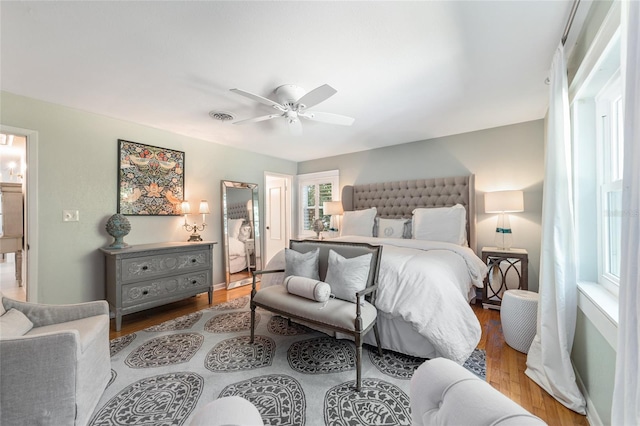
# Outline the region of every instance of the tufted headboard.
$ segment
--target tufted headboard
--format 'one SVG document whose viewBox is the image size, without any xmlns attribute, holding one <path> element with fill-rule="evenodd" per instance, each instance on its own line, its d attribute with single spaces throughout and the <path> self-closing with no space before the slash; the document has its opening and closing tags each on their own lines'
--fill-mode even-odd
<svg viewBox="0 0 640 426">
<path fill-rule="evenodd" d="M 229 219 L 245 219 L 246 222 L 250 222 L 249 218 L 249 214 L 247 208 L 247 202 L 240 202 L 242 203 L 229 204 L 227 207 L 227 214 Z"/>
<path fill-rule="evenodd" d="M 376 207 L 378 216 L 384 218 L 411 218 L 414 208 L 449 207 L 459 203 L 465 207 L 467 214 L 467 236 L 470 248 L 475 252 L 477 251 L 476 242 L 475 181 L 474 174 L 466 176 L 423 179 L 355 185 L 348 185 L 342 188 L 342 204 L 345 211 L 359 210 Z"/>
</svg>

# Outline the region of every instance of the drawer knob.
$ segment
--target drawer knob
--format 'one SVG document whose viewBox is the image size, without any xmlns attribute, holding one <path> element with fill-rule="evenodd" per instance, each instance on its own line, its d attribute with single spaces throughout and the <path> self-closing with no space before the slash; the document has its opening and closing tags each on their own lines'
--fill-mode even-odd
<svg viewBox="0 0 640 426">
<path fill-rule="evenodd" d="M 144 295 L 146 295 L 150 292 L 148 290 L 144 290 L 142 293 Z"/>
<path fill-rule="evenodd" d="M 147 271 L 149 267 L 146 265 L 145 264 L 142 268 L 142 270 L 146 271 L 146 269 Z"/>
<path fill-rule="evenodd" d="M 197 260 L 194 258 L 190 261 L 193 263 L 196 263 Z"/>
<path fill-rule="evenodd" d="M 197 284 L 197 280 L 192 280 L 192 284 L 195 284 L 193 285 Z"/>
</svg>

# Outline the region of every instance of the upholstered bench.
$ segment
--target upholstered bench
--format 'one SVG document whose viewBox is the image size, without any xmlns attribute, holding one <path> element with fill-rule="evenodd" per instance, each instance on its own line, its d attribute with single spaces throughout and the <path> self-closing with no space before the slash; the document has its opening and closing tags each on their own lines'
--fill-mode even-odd
<svg viewBox="0 0 640 426">
<path fill-rule="evenodd" d="M 442 425 L 507 426 L 532 426 L 547 425 L 544 421 L 533 415 L 516 403 L 498 391 L 489 384 L 455 362 L 445 358 L 436 358 L 426 361 L 415 371 L 410 383 L 410 401 L 413 426 Z"/>
<path fill-rule="evenodd" d="M 361 391 L 362 340 L 364 335 L 373 328 L 375 335 L 379 354 L 382 355 L 376 323 L 377 313 L 375 306 L 375 297 L 382 247 L 363 243 L 342 242 L 322 240 L 291 240 L 289 250 L 285 252 L 287 264 L 284 270 L 254 271 L 251 298 L 251 340 L 253 344 L 255 329 L 255 309 L 260 307 L 287 318 L 324 330 L 346 334 L 354 337 L 356 348 L 356 390 Z M 257 277 L 261 275 L 285 271 L 285 283 L 289 277 L 308 281 L 309 286 L 296 293 L 289 286 L 277 285 L 257 290 Z M 317 288 L 326 288 L 319 302 Z M 290 259 L 300 259 L 300 264 L 290 264 Z M 328 287 L 334 297 L 329 298 Z"/>
</svg>

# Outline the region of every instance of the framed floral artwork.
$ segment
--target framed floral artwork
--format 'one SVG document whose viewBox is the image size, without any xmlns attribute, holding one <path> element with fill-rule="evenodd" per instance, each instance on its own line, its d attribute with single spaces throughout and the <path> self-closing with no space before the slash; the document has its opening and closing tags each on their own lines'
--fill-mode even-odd
<svg viewBox="0 0 640 426">
<path fill-rule="evenodd" d="M 119 139 L 118 174 L 118 207 L 117 212 L 124 215 L 175 216 L 181 214 L 180 209 L 184 194 L 184 172 L 185 152 L 173 150 Z"/>
</svg>

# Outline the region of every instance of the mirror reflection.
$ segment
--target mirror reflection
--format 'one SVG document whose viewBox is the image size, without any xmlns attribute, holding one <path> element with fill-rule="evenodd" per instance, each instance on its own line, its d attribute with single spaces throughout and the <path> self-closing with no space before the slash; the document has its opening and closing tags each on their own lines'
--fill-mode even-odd
<svg viewBox="0 0 640 426">
<path fill-rule="evenodd" d="M 252 283 L 252 270 L 261 269 L 261 247 L 259 223 L 258 184 L 230 181 L 222 181 L 222 208 L 224 243 L 224 251 L 226 263 L 226 284 L 228 289 Z"/>
</svg>

